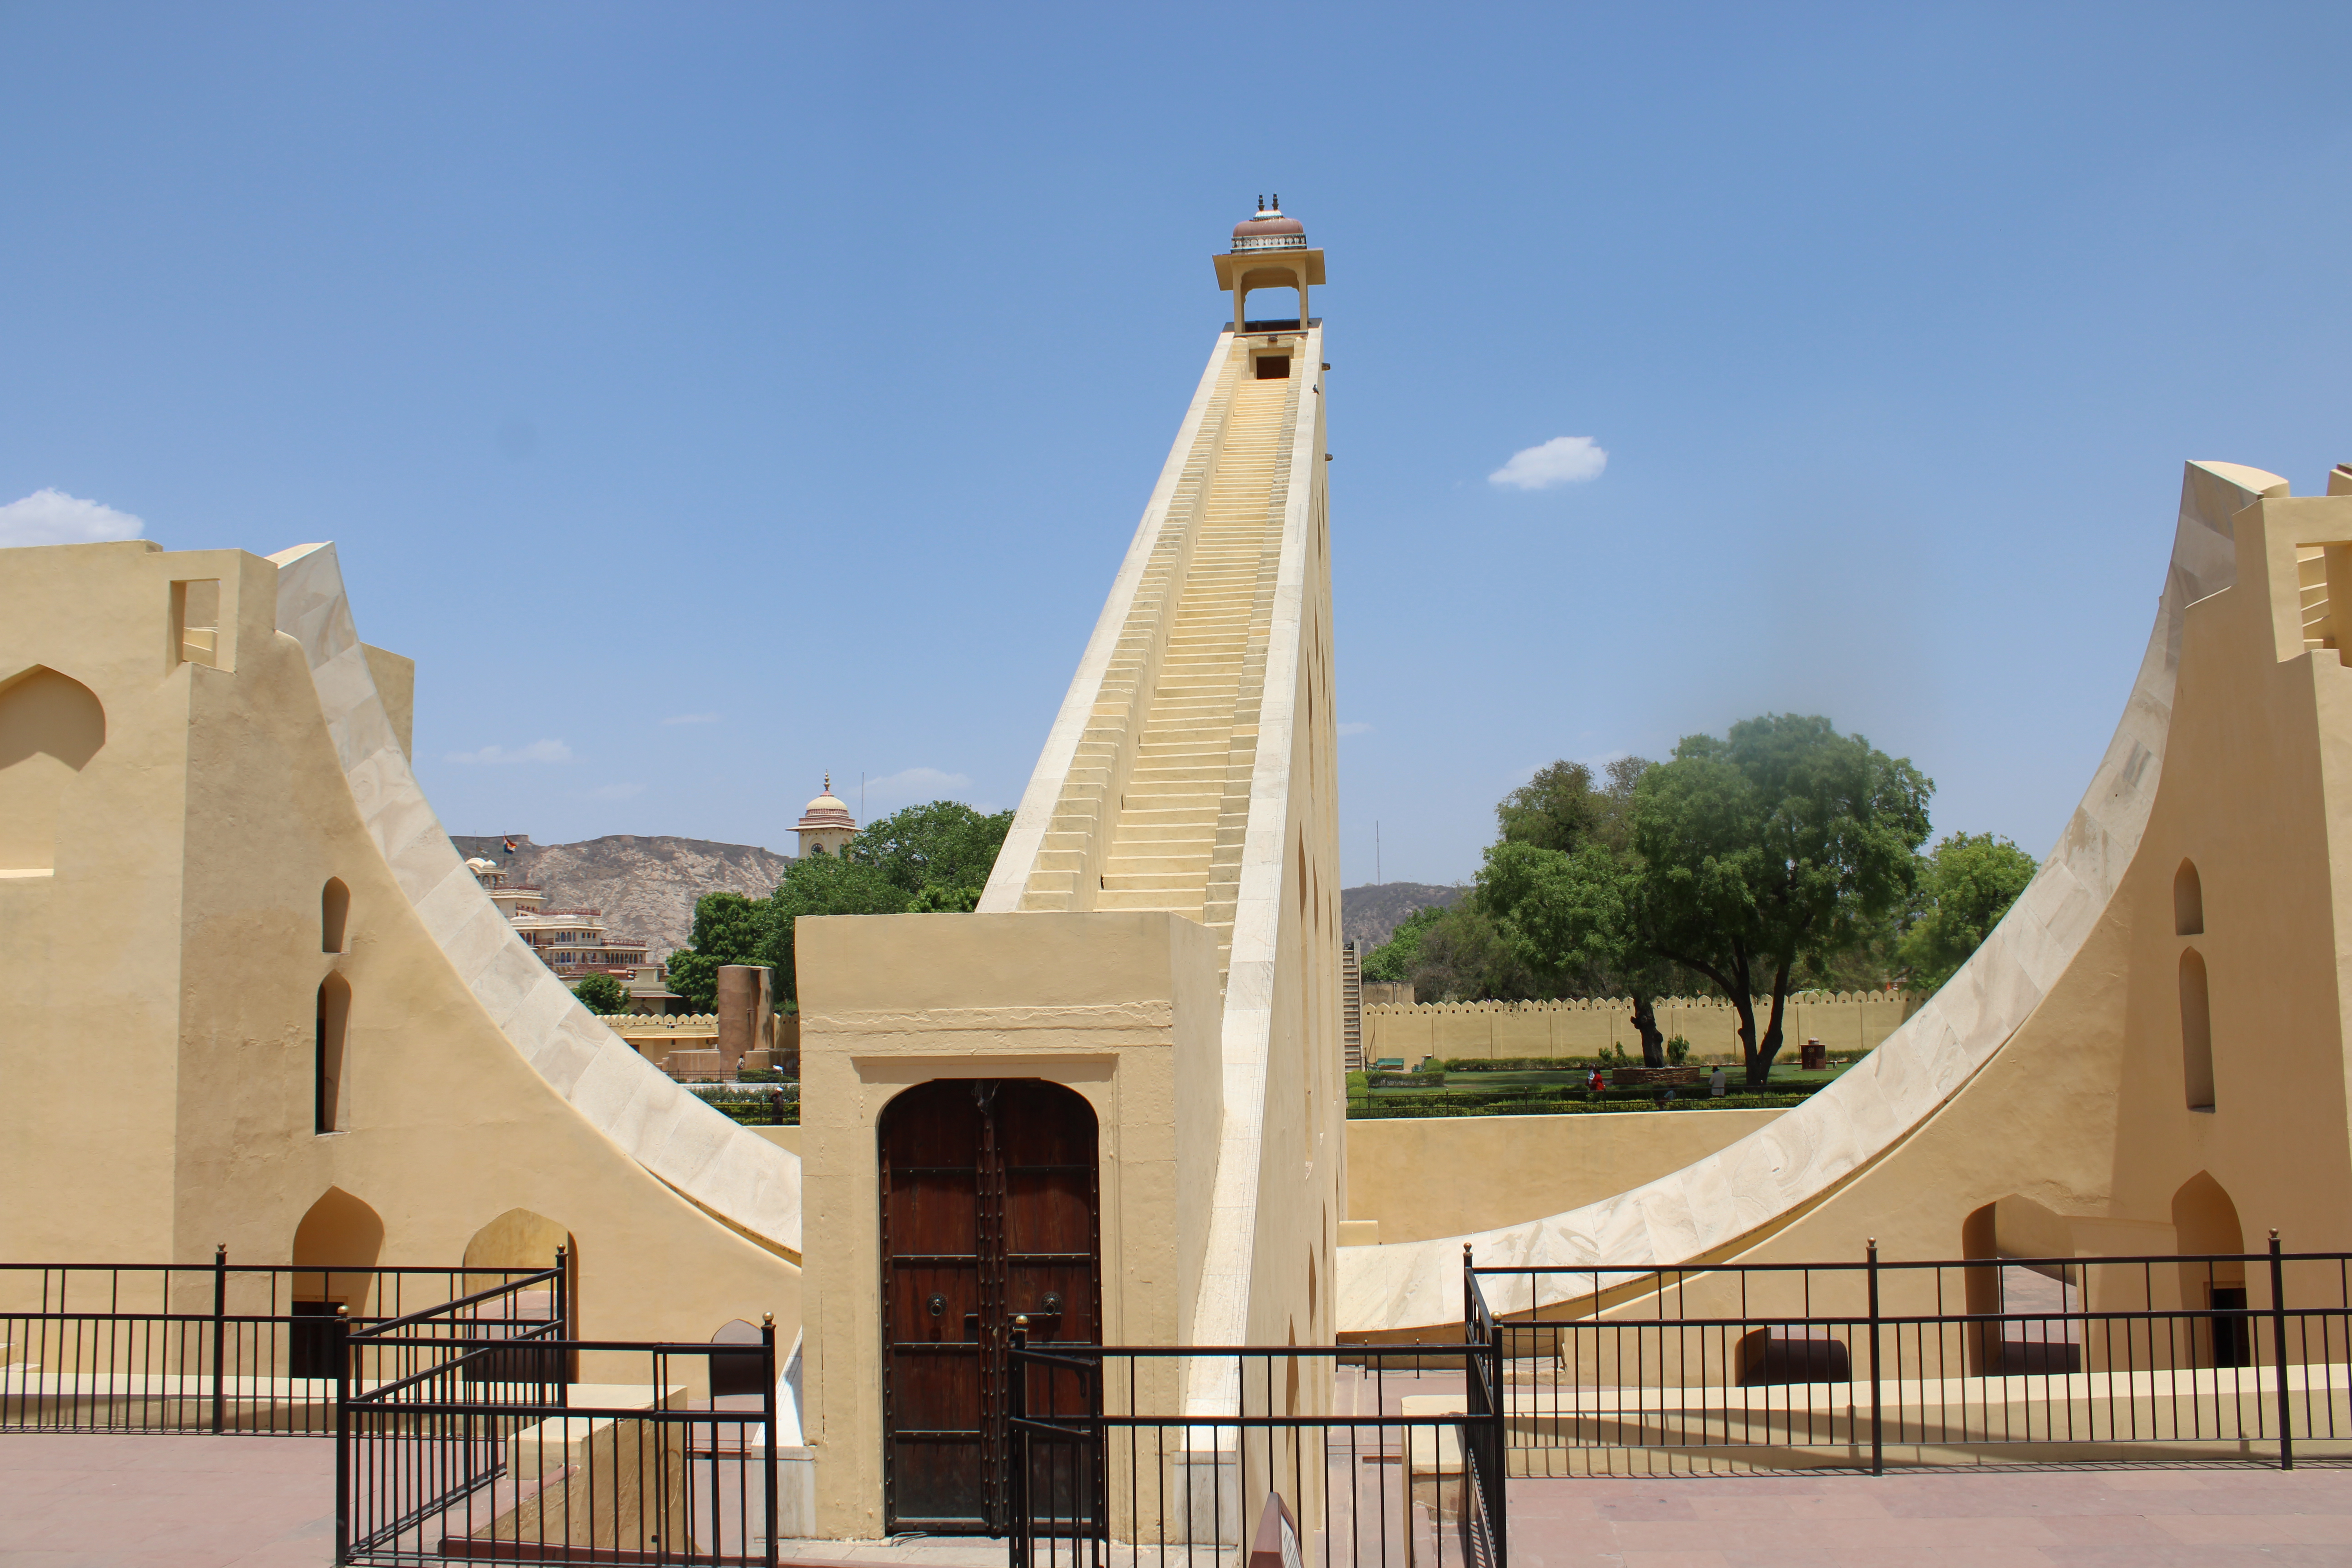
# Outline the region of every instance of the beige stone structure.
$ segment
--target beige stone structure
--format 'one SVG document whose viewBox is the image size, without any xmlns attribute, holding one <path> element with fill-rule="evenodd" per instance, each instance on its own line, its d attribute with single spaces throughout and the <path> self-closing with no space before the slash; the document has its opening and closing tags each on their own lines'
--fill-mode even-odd
<svg viewBox="0 0 2352 1568">
<path fill-rule="evenodd" d="M 12 1131 L 0 1143 L 0 1257 L 148 1262 L 205 1258 L 222 1242 L 237 1260 L 433 1265 L 544 1262 L 568 1242 L 577 1271 L 578 1328 L 595 1336 L 705 1339 L 730 1319 L 798 1321 L 799 1162 L 695 1101 L 583 1009 L 459 859 L 407 768 L 411 663 L 360 643 L 331 545 L 304 546 L 266 558 L 232 550 L 173 552 L 133 541 L 0 552 L 0 921 L 12 934 L 0 971 L 16 1005 L 0 1047 Z M 83 1059 L 53 1048 L 94 1011 L 108 1018 L 109 1093 L 94 1111 Z"/>
<path fill-rule="evenodd" d="M 1371 1005 L 1369 995 L 1363 1012 L 1363 1049 L 1366 1061 L 1401 1058 L 1412 1065 L 1425 1057 L 1481 1059 L 1598 1055 L 1614 1049 L 1638 1058 L 1641 1038 L 1631 1024 L 1629 999 Z M 1801 993 L 1788 999 L 1784 1019 L 1784 1059 L 1795 1061 L 1798 1044 L 1817 1037 L 1830 1052 L 1868 1051 L 1884 1042 L 1920 1005 L 1923 997 L 1899 992 Z M 1654 999 L 1656 1025 L 1669 1040 L 1678 1036 L 1690 1042 L 1695 1058 L 1738 1058 L 1737 1014 L 1717 997 Z"/>
<path fill-rule="evenodd" d="M 2352 1249 L 2352 677 L 2343 607 L 2352 602 L 2352 469 L 2338 468 L 2325 498 L 2294 499 L 2279 477 L 2230 464 L 2189 464 L 2158 617 L 2121 725 L 2063 841 L 1972 961 L 1864 1061 L 1801 1107 L 1714 1154 L 1601 1201 L 1465 1236 L 1349 1248 L 1343 1258 L 1343 1327 L 1359 1334 L 1394 1335 L 1454 1319 L 1463 1243 L 1486 1262 L 1570 1267 L 1857 1257 L 1867 1236 L 1897 1258 L 2242 1250 L 2277 1226 L 2294 1248 Z M 2160 1270 L 2149 1307 L 2206 1308 Z M 2268 1299 L 2260 1279 L 2243 1281 L 2256 1308 Z"/>
<path fill-rule="evenodd" d="M 828 773 L 821 795 L 809 802 L 796 826 L 799 853 L 803 856 L 819 851 L 838 857 L 855 837 L 858 826 L 844 802 L 833 795 Z"/>
<path fill-rule="evenodd" d="M 884 1302 L 877 1280 L 914 1277 L 886 1256 L 877 1140 L 887 1146 L 893 1106 L 940 1081 L 1044 1082 L 1075 1093 L 1092 1114 L 1098 1196 L 1100 1328 L 1111 1340 L 1191 1343 L 1328 1342 L 1344 1189 L 1344 1086 L 1340 1068 L 1336 787 L 1321 325 L 1310 318 L 1276 331 L 1221 332 L 975 914 L 804 920 L 799 928 L 806 1154 L 814 1221 L 829 1239 L 809 1255 L 808 1436 L 818 1457 L 818 1525 L 831 1534 L 868 1536 L 914 1517 L 906 1473 L 887 1508 L 886 1323 L 908 1310 L 920 1331 L 922 1290 Z M 1236 1409 L 1241 1391 L 1202 1367 L 1193 1385 L 1164 1391 L 1203 1415 Z M 1328 1378 L 1292 1395 L 1303 1410 L 1328 1399 Z"/>
</svg>

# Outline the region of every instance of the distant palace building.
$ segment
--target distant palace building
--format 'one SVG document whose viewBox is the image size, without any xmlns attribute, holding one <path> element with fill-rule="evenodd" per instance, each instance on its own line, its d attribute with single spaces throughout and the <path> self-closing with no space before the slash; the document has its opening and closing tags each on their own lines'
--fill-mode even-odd
<svg viewBox="0 0 2352 1568">
<path fill-rule="evenodd" d="M 608 973 L 621 980 L 631 994 L 631 1010 L 659 1014 L 673 996 L 666 988 L 664 967 L 650 958 L 650 944 L 642 940 L 610 935 L 597 908 L 546 909 L 546 890 L 538 884 L 512 881 L 495 862 L 478 857 L 465 862 L 498 908 L 510 920 L 518 934 L 550 968 L 572 987 L 592 973 Z"/>
</svg>

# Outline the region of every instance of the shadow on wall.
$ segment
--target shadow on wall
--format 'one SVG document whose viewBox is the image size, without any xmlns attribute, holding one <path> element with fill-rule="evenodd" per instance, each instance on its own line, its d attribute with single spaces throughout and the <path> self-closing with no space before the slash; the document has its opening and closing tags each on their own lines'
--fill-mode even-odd
<svg viewBox="0 0 2352 1568">
<path fill-rule="evenodd" d="M 58 812 L 68 784 L 106 742 L 104 710 L 89 688 L 47 667 L 37 665 L 0 688 L 0 872 L 46 873 L 54 870 Z"/>
</svg>

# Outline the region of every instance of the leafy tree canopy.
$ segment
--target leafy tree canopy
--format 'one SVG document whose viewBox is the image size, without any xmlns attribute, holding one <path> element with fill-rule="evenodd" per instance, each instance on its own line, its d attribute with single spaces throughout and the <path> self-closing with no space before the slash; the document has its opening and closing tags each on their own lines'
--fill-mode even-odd
<svg viewBox="0 0 2352 1568">
<path fill-rule="evenodd" d="M 1014 813 L 1009 810 L 989 816 L 960 802 L 944 800 L 911 806 L 868 825 L 845 847 L 845 859 L 875 868 L 909 898 L 931 888 L 971 889 L 975 898 L 985 884 L 1012 823 Z"/>
<path fill-rule="evenodd" d="M 818 848 L 793 861 L 771 897 L 757 902 L 731 893 L 713 894 L 698 902 L 693 944 L 670 955 L 671 987 L 703 1010 L 715 1006 L 717 968 L 726 963 L 760 963 L 772 967 L 777 999 L 796 1002 L 794 923 L 800 917 L 910 912 L 968 912 L 974 909 L 1012 822 L 1013 811 L 985 815 L 961 802 L 934 801 L 879 819 L 854 837 L 838 857 Z"/>
<path fill-rule="evenodd" d="M 1927 991 L 1940 987 L 1979 945 L 2034 876 L 2037 867 L 2029 856 L 2011 840 L 1990 834 L 1951 834 L 1941 840 L 1928 858 L 1921 882 L 1921 909 L 1896 945 L 1897 954 L 1910 971 L 1910 983 Z"/>
<path fill-rule="evenodd" d="M 667 962 L 668 988 L 687 1000 L 693 1011 L 706 1013 L 716 1010 L 717 970 L 723 965 L 758 963 L 767 927 L 761 906 L 740 892 L 724 891 L 706 894 L 697 901 L 689 947 L 673 952 Z"/>
<path fill-rule="evenodd" d="M 574 994 L 590 1012 L 602 1016 L 620 1014 L 629 1005 L 629 994 L 626 988 L 619 979 L 608 973 L 592 973 L 582 980 L 574 989 Z"/>
</svg>

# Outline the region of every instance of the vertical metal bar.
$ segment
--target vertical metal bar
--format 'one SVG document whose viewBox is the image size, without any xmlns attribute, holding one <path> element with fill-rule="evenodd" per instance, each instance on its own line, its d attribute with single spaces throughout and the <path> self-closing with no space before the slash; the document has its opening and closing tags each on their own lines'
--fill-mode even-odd
<svg viewBox="0 0 2352 1568">
<path fill-rule="evenodd" d="M 2291 1425 L 2286 1327 L 2283 1299 L 2284 1285 L 2280 1237 L 2275 1226 L 2269 1231 L 2269 1261 L 2279 1430 L 2280 1468 L 2291 1471 L 2294 1467 Z"/>
<path fill-rule="evenodd" d="M 1026 1314 L 1017 1316 L 1010 1331 L 1004 1404 L 1011 1457 L 1006 1524 L 1011 1568 L 1027 1568 L 1031 1561 L 1028 1484 L 1030 1467 L 1030 1434 L 1026 1427 L 1026 1366 L 1024 1359 L 1027 1342 Z"/>
<path fill-rule="evenodd" d="M 335 1450 L 335 1564 L 351 1563 L 350 1484 L 352 1463 L 349 1401 L 351 1388 L 348 1309 L 339 1303 L 334 1316 L 329 1321 L 330 1350 L 336 1384 Z"/>
<path fill-rule="evenodd" d="M 779 1415 L 774 1320 L 772 1312 L 762 1316 L 762 1377 L 765 1447 L 763 1458 L 766 1545 L 762 1559 L 767 1568 L 777 1568 L 779 1518 L 778 1461 L 776 1448 L 776 1424 Z M 714 1484 L 714 1511 L 717 1492 Z"/>
<path fill-rule="evenodd" d="M 1867 1289 L 1869 1325 L 1872 1472 L 1875 1477 L 1884 1475 L 1880 1347 L 1880 1289 L 1877 1246 L 1873 1236 L 1866 1242 Z"/>
<path fill-rule="evenodd" d="M 214 1269 L 214 1291 L 212 1326 L 213 1355 L 212 1376 L 212 1411 L 211 1430 L 215 1436 L 224 1431 L 224 1381 L 226 1297 L 226 1244 L 216 1244 Z"/>
</svg>

